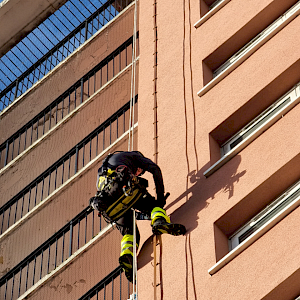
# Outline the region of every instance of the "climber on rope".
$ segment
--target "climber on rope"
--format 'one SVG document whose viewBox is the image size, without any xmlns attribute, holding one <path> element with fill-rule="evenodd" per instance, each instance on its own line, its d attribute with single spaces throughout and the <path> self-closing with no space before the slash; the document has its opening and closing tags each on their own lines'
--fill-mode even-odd
<svg viewBox="0 0 300 300">
<path fill-rule="evenodd" d="M 163 208 L 166 203 L 166 197 L 169 196 L 164 194 L 164 187 L 162 175 L 160 168 L 151 160 L 143 156 L 140 152 L 136 151 L 125 152 L 117 151 L 107 156 L 98 171 L 97 186 L 97 191 L 96 196 L 90 199 L 90 206 L 98 211 L 104 218 L 108 222 L 114 222 L 123 236 L 121 243 L 121 252 L 119 260 L 120 266 L 124 269 L 126 277 L 132 282 L 133 252 L 134 237 L 133 234 L 133 214 L 131 208 L 139 211 L 143 219 L 151 219 L 151 223 L 153 234 L 158 235 L 165 233 L 173 235 L 184 235 L 186 231 L 185 227 L 180 224 L 173 224 Z M 157 199 L 150 195 L 146 189 L 148 186 L 148 181 L 140 176 L 146 171 L 152 173 L 156 189 Z M 138 249 L 140 238 L 140 234 L 136 225 L 136 245 Z"/>
</svg>

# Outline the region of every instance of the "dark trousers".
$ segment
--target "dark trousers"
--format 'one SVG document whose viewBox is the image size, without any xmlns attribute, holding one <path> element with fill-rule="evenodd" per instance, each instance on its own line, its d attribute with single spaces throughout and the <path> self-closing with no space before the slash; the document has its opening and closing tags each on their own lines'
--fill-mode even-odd
<svg viewBox="0 0 300 300">
<path fill-rule="evenodd" d="M 163 205 L 147 192 L 148 193 L 144 196 L 146 197 L 142 197 L 134 204 L 133 208 L 141 212 L 150 216 L 152 211 L 154 207 L 159 207 L 163 208 Z M 118 220 L 117 220 L 116 224 L 118 229 L 121 233 L 123 236 L 127 234 L 129 234 L 133 235 L 133 210 L 128 210 L 124 215 L 123 217 Z M 137 225 L 136 228 L 136 239 L 138 245 L 140 240 L 140 235 Z"/>
</svg>

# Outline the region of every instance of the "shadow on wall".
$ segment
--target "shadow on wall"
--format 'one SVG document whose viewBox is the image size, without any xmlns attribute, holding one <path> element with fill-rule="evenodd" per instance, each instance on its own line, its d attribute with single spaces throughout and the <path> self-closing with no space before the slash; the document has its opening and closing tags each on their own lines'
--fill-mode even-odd
<svg viewBox="0 0 300 300">
<path fill-rule="evenodd" d="M 209 168 L 209 164 L 207 164 L 198 171 L 194 170 L 187 174 L 187 178 L 193 185 L 165 207 L 166 210 L 171 208 L 174 205 L 186 198 L 186 202 L 177 209 L 171 214 L 171 221 L 174 223 L 180 223 L 186 226 L 188 236 L 198 225 L 197 216 L 199 211 L 206 208 L 209 204 L 209 201 L 214 199 L 216 194 L 220 192 L 228 193 L 228 201 L 234 194 L 234 185 L 239 182 L 239 180 L 246 172 L 246 170 L 239 172 L 237 170 L 241 162 L 241 156 L 237 155 L 226 164 L 225 172 L 222 172 L 222 178 L 218 171 L 208 178 L 204 177 L 203 173 Z M 140 251 L 139 257 L 143 258 L 139 262 L 138 268 L 141 268 L 152 260 L 152 236 L 150 236 L 143 245 Z"/>
<path fill-rule="evenodd" d="M 170 209 L 173 205 L 186 198 L 186 202 L 171 214 L 172 222 L 181 223 L 185 225 L 188 233 L 197 227 L 198 224 L 197 219 L 197 215 L 199 211 L 205 208 L 209 205 L 209 201 L 214 199 L 216 194 L 220 192 L 228 193 L 228 201 L 234 194 L 234 186 L 246 172 L 246 170 L 240 172 L 236 172 L 241 161 L 241 156 L 237 155 L 226 164 L 225 172 L 222 172 L 222 176 L 216 172 L 208 178 L 204 177 L 203 173 L 211 166 L 207 164 L 198 171 L 194 170 L 187 175 L 187 178 L 193 186 L 192 186 L 165 207 L 166 210 Z M 188 217 L 187 219 L 184 212 L 188 212 Z"/>
</svg>

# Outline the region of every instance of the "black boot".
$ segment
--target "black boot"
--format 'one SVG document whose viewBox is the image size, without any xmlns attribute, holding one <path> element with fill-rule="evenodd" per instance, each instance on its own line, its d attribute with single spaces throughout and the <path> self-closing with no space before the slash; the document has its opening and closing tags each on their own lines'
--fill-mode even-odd
<svg viewBox="0 0 300 300">
<path fill-rule="evenodd" d="M 124 270 L 126 278 L 131 282 L 133 282 L 133 258 L 131 254 L 125 254 L 119 257 L 119 263 L 123 270 Z"/>
<path fill-rule="evenodd" d="M 157 218 L 154 222 L 152 226 L 152 231 L 154 235 L 160 235 L 164 233 L 170 234 L 176 236 L 180 235 L 184 235 L 186 233 L 186 229 L 184 225 L 180 224 L 178 224 L 168 223 L 162 216 L 161 218 Z"/>
</svg>

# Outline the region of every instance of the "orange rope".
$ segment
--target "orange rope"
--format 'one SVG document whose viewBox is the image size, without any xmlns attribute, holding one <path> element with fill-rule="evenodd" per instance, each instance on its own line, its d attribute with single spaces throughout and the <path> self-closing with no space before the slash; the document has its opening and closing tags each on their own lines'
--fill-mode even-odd
<svg viewBox="0 0 300 300">
<path fill-rule="evenodd" d="M 154 161 L 157 165 L 158 159 L 158 142 L 157 109 L 157 4 L 156 0 L 154 0 L 153 7 L 153 19 L 154 41 L 154 54 L 153 52 L 154 59 L 154 63 L 153 67 L 154 73 L 153 86 L 154 106 L 153 104 L 154 116 Z M 153 243 L 154 265 L 154 279 L 153 283 L 154 289 L 154 300 L 157 300 L 156 290 L 157 286 L 157 258 L 156 251 L 157 241 L 157 237 L 155 234 L 153 237 Z"/>
<path fill-rule="evenodd" d="M 157 282 L 156 279 L 157 275 L 156 268 L 157 262 L 156 251 L 157 237 L 155 234 L 153 237 L 153 245 L 154 261 L 154 284 L 153 282 L 154 288 L 154 300 L 157 300 L 156 293 Z"/>
</svg>

